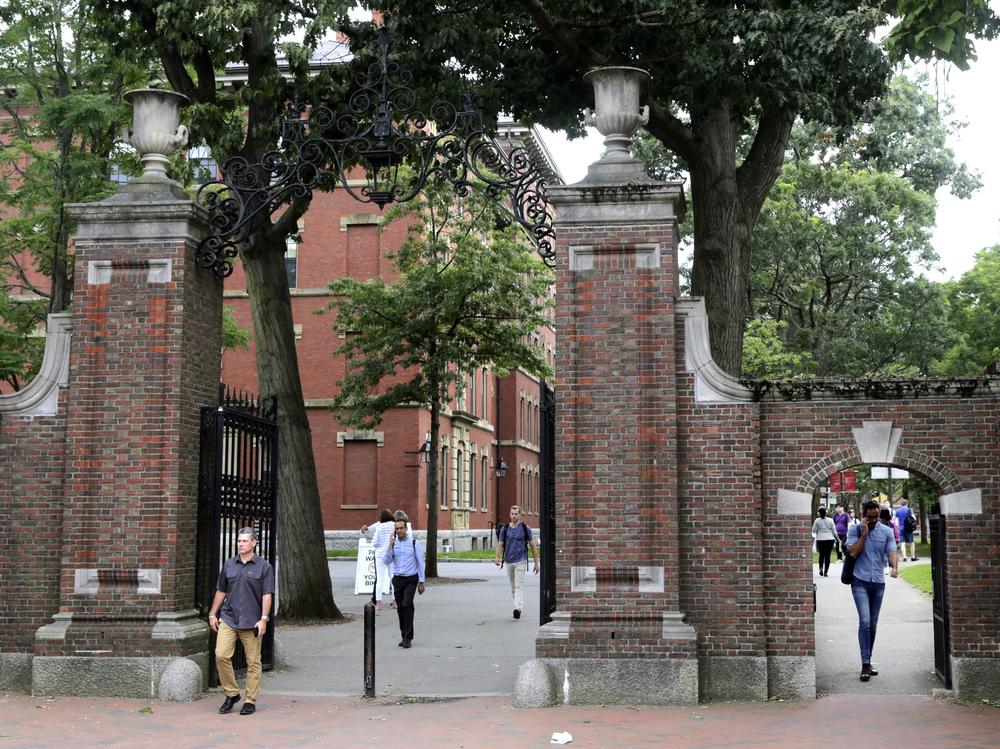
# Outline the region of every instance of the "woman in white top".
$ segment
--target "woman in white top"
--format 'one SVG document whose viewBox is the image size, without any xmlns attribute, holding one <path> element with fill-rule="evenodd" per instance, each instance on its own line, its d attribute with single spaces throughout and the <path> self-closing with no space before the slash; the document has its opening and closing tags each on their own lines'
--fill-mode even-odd
<svg viewBox="0 0 1000 749">
<path fill-rule="evenodd" d="M 828 576 L 832 550 L 837 538 L 835 525 L 832 519 L 826 517 L 826 507 L 819 507 L 818 511 L 819 517 L 816 518 L 812 527 L 812 532 L 816 540 L 817 550 L 819 554 L 819 575 Z"/>
<path fill-rule="evenodd" d="M 391 511 L 384 509 L 380 511 L 379 522 L 370 526 L 362 526 L 360 532 L 372 541 L 375 553 L 376 587 L 374 598 L 376 609 L 381 609 L 381 600 L 383 595 L 391 593 L 391 582 L 392 574 L 391 567 L 385 563 L 384 558 L 390 540 L 394 533 L 394 517 Z"/>
</svg>

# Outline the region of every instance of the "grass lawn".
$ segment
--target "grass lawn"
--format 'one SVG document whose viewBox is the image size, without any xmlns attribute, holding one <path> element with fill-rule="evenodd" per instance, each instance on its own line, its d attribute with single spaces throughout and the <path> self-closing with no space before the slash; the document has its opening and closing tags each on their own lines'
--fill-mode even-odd
<svg viewBox="0 0 1000 749">
<path fill-rule="evenodd" d="M 933 594 L 931 565 L 928 561 L 927 563 L 914 564 L 900 569 L 900 577 L 917 589 L 929 594 Z"/>
<path fill-rule="evenodd" d="M 919 559 L 930 561 L 930 543 L 918 543 L 916 545 L 916 552 Z M 812 555 L 812 560 L 814 564 L 818 564 L 818 553 L 814 551 Z M 837 563 L 836 551 L 834 550 L 831 555 L 832 565 Z"/>
</svg>

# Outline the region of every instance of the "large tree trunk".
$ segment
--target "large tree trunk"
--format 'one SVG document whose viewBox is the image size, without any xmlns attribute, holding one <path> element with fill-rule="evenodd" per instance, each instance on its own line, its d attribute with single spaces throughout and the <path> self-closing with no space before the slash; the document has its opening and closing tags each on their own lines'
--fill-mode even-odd
<svg viewBox="0 0 1000 749">
<path fill-rule="evenodd" d="M 763 203 L 781 168 L 792 120 L 768 114 L 762 116 L 752 148 L 741 166 L 736 166 L 738 129 L 731 120 L 730 107 L 721 99 L 710 108 L 692 117 L 692 131 L 698 135 L 691 140 L 688 158 L 694 216 L 694 252 L 692 270 L 692 295 L 705 297 L 713 358 L 722 369 L 737 377 L 741 376 L 743 333 L 750 310 L 749 281 L 751 262 L 751 235 Z"/>
<path fill-rule="evenodd" d="M 343 617 L 334 601 L 327 559 L 311 432 L 304 403 L 298 367 L 290 300 L 284 262 L 285 243 L 283 238 L 267 237 L 262 231 L 242 256 L 251 308 L 256 348 L 256 359 L 261 398 L 277 397 L 279 425 L 278 530 L 278 567 L 280 613 L 284 619 L 335 619 Z"/>
</svg>

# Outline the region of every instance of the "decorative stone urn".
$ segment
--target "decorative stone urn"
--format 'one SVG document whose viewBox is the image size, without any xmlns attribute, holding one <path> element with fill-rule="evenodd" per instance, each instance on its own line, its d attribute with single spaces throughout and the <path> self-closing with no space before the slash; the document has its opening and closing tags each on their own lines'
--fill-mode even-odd
<svg viewBox="0 0 1000 749">
<path fill-rule="evenodd" d="M 632 67 L 605 67 L 591 70 L 583 77 L 594 86 L 596 112 L 588 108 L 584 110 L 585 124 L 595 127 L 605 137 L 604 144 L 608 151 L 604 158 L 610 160 L 629 158 L 629 149 L 635 134 L 639 128 L 646 125 L 649 119 L 649 106 L 639 106 L 641 85 L 650 79 L 648 71 Z"/>
<path fill-rule="evenodd" d="M 180 108 L 189 102 L 187 97 L 174 91 L 154 89 L 138 89 L 129 91 L 123 96 L 133 107 L 133 127 L 122 134 L 124 139 L 139 152 L 144 171 L 142 178 L 167 179 L 166 172 L 170 156 L 188 143 L 188 132 L 186 127 L 179 124 Z"/>
</svg>

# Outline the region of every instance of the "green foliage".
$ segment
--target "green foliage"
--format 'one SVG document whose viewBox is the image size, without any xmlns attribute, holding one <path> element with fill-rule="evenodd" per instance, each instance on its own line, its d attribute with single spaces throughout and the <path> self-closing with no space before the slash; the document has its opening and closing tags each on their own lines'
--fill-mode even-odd
<svg viewBox="0 0 1000 749">
<path fill-rule="evenodd" d="M 222 345 L 224 350 L 233 350 L 238 348 L 249 349 L 250 334 L 249 330 L 241 326 L 234 316 L 235 310 L 226 304 L 223 308 Z"/>
<path fill-rule="evenodd" d="M 44 305 L 41 301 L 25 302 L 12 300 L 5 289 L 0 286 L 0 379 L 16 391 L 32 380 L 37 373 L 40 366 L 44 347 L 44 336 L 39 334 L 39 330 L 44 331 Z"/>
<path fill-rule="evenodd" d="M 933 581 L 931 564 L 929 563 L 916 564 L 901 566 L 899 576 L 911 585 L 921 591 L 928 594 L 933 594 Z"/>
<path fill-rule="evenodd" d="M 745 377 L 770 380 L 789 379 L 809 371 L 812 363 L 812 358 L 809 352 L 799 353 L 788 351 L 781 337 L 781 332 L 787 328 L 787 322 L 756 318 L 748 321 L 743 342 L 743 373 Z"/>
<path fill-rule="evenodd" d="M 475 192 L 456 204 L 448 186 L 430 187 L 425 199 L 392 209 L 385 221 L 413 219 L 402 247 L 391 259 L 400 276 L 390 284 L 381 279 L 339 279 L 330 285 L 337 298 L 330 306 L 337 311 L 336 327 L 347 339 L 338 352 L 347 358 L 347 370 L 333 407 L 344 421 L 369 428 L 377 424 L 388 409 L 404 404 L 418 404 L 435 411 L 444 410 L 451 398 L 450 393 L 477 369 L 488 366 L 501 377 L 517 366 L 542 377 L 551 374 L 541 350 L 530 343 L 530 336 L 547 323 L 546 313 L 552 276 L 514 227 L 496 228 L 505 221 L 493 204 Z"/>
<path fill-rule="evenodd" d="M 1000 262 L 1000 245 L 995 245 L 976 254 L 976 264 L 957 281 L 945 284 L 945 292 L 948 302 L 950 326 L 956 336 L 956 340 L 935 366 L 935 373 L 952 376 L 981 375 L 989 364 L 1000 360 Z"/>
<path fill-rule="evenodd" d="M 963 70 L 969 69 L 969 62 L 976 60 L 972 36 L 994 38 L 1000 27 L 997 18 L 985 0 L 897 0 L 889 4 L 890 12 L 899 19 L 884 42 L 895 59 L 900 60 L 907 56 L 916 59 L 936 59 L 951 62 Z"/>
<path fill-rule="evenodd" d="M 943 186 L 964 197 L 979 186 L 978 176 L 956 161 L 946 139 L 954 126 L 920 87 L 904 78 L 896 78 L 884 102 L 870 111 L 870 121 L 840 133 L 813 123 L 797 125 L 790 138 L 791 160 L 785 165 L 762 210 L 753 239 L 751 286 L 755 316 L 788 323 L 779 333 L 787 350 L 808 356 L 804 373 L 826 376 L 908 376 L 933 372 L 938 358 L 954 343 L 947 322 L 948 306 L 941 287 L 916 275 L 920 268 L 928 268 L 937 259 L 930 240 L 935 218 L 935 192 Z"/>
</svg>

